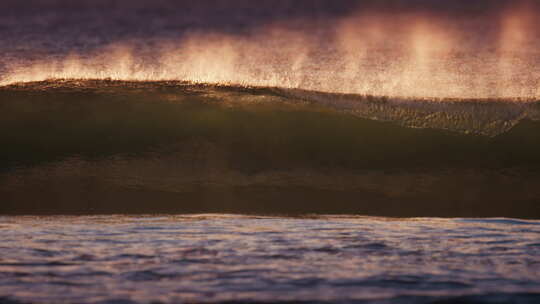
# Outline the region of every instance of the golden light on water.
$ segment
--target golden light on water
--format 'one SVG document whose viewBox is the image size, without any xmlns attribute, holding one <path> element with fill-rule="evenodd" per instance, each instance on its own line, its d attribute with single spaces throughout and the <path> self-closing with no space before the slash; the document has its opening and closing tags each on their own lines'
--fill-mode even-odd
<svg viewBox="0 0 540 304">
<path fill-rule="evenodd" d="M 139 81 L 175 80 L 214 84 L 297 88 L 337 93 L 422 98 L 494 98 L 532 100 L 539 98 L 540 58 L 538 32 L 532 11 L 526 3 L 494 16 L 481 17 L 477 20 L 455 19 L 422 13 L 409 13 L 396 14 L 362 11 L 332 22 L 330 27 L 321 28 L 313 25 L 310 30 L 296 29 L 288 24 L 266 25 L 245 35 L 234 35 L 218 33 L 201 33 L 188 35 L 178 41 L 164 40 L 145 52 L 140 52 L 139 47 L 127 42 L 112 44 L 92 54 L 72 54 L 64 58 L 46 59 L 30 64 L 15 64 L 1 81 L 2 85 L 51 79 L 107 79 Z"/>
</svg>

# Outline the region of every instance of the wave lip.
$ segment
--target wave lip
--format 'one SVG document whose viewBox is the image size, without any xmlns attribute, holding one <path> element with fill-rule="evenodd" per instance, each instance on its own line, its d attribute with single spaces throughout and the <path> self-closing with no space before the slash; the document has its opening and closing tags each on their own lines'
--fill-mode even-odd
<svg viewBox="0 0 540 304">
<path fill-rule="evenodd" d="M 336 93 L 289 88 L 250 86 L 230 84 L 196 83 L 188 81 L 133 81 L 90 79 L 52 79 L 47 81 L 15 83 L 0 87 L 0 93 L 6 94 L 38 92 L 42 94 L 89 92 L 106 95 L 135 94 L 140 91 L 170 94 L 164 98 L 181 99 L 188 94 L 197 94 L 206 98 L 218 99 L 221 104 L 243 104 L 261 102 L 265 97 L 267 102 L 276 102 L 301 104 L 308 103 L 314 106 L 328 108 L 341 112 L 372 120 L 395 122 L 406 127 L 443 129 L 468 134 L 494 136 L 507 132 L 523 119 L 538 120 L 540 116 L 538 103 L 536 99 L 511 98 L 497 99 L 430 98 L 421 98 L 377 96 Z"/>
</svg>

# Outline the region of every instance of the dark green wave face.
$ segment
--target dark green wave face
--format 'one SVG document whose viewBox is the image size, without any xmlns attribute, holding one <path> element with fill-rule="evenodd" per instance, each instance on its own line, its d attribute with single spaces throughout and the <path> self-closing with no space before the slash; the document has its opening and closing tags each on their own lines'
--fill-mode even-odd
<svg viewBox="0 0 540 304">
<path fill-rule="evenodd" d="M 347 213 L 389 216 L 488 216 L 540 218 L 540 123 L 536 121 L 538 106 L 534 102 L 471 100 L 403 100 L 267 88 L 222 87 L 171 82 L 55 81 L 15 85 L 0 88 L 0 195 L 3 199 L 0 213 L 62 213 L 223 212 L 276 214 Z"/>
</svg>

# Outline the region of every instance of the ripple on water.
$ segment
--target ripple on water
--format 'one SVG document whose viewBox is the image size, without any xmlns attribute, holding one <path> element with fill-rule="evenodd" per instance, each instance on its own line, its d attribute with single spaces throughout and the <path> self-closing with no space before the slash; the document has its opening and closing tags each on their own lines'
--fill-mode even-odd
<svg viewBox="0 0 540 304">
<path fill-rule="evenodd" d="M 1 303 L 51 303 L 56 302 L 101 303 L 131 301 L 135 303 L 176 302 L 183 298 L 193 302 L 233 302 L 237 303 L 317 301 L 321 303 L 347 303 L 351 300 L 393 304 L 414 303 L 540 303 L 540 245 L 537 241 L 540 234 L 540 222 L 508 219 L 405 219 L 401 220 L 363 217 L 325 217 L 294 218 L 205 215 L 194 216 L 144 217 L 103 216 L 99 217 L 4 217 L 12 229 L 0 229 L 0 237 L 3 241 L 0 259 L 0 291 Z M 44 248 L 42 239 L 50 240 Z M 61 231 L 62 238 L 53 237 Z"/>
</svg>

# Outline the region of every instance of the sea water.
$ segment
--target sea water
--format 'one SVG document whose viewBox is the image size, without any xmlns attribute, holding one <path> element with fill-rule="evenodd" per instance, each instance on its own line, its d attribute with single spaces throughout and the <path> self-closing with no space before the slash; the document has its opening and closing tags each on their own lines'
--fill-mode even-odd
<svg viewBox="0 0 540 304">
<path fill-rule="evenodd" d="M 0 303 L 268 303 L 272 302 L 361 303 L 540 303 L 540 126 L 538 81 L 540 73 L 538 6 L 534 1 L 496 1 L 362 0 L 186 1 L 164 0 L 1 0 L 0 11 Z"/>
<path fill-rule="evenodd" d="M 350 303 L 354 301 L 377 303 L 537 303 L 540 299 L 540 222 L 501 218 L 479 219 L 455 219 L 415 218 L 405 219 L 347 216 L 272 217 L 210 214 L 177 216 L 100 216 L 0 217 L 0 303 L 202 303 L 233 302 L 238 303 L 283 302 Z"/>
</svg>

